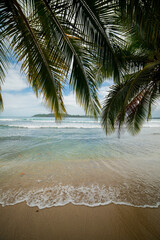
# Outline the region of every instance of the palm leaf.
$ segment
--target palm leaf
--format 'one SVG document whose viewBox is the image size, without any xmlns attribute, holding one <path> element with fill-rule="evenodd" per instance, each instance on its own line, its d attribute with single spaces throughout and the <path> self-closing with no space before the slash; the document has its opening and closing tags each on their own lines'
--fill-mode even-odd
<svg viewBox="0 0 160 240">
<path fill-rule="evenodd" d="M 157 85 L 155 82 L 151 82 L 142 92 L 135 97 L 129 105 L 126 110 L 126 125 L 128 129 L 133 135 L 138 133 L 140 130 L 142 126 L 142 125 L 146 119 L 148 120 L 151 115 L 151 107 L 159 96 L 158 92 L 157 91 Z"/>
<path fill-rule="evenodd" d="M 64 61 L 64 62 L 68 67 L 67 71 L 65 75 L 69 77 L 68 72 L 69 68 L 71 73 L 70 84 L 77 95 L 77 99 L 84 108 L 87 114 L 92 114 L 93 112 L 96 117 L 100 110 L 100 105 L 97 96 L 97 92 L 96 81 L 90 78 L 90 74 L 89 67 L 86 67 L 87 64 L 89 66 L 92 60 L 92 54 L 90 57 L 88 50 L 89 43 L 85 43 L 88 44 L 84 46 L 84 42 L 82 42 L 82 37 L 79 30 L 77 30 L 77 34 L 73 35 L 72 29 L 67 28 L 67 25 L 63 23 L 63 16 L 60 14 L 56 15 L 57 9 L 55 10 L 52 4 L 49 5 L 45 0 L 41 1 L 34 1 L 35 5 L 35 9 L 38 9 L 38 13 L 43 29 L 42 29 L 46 39 L 48 40 L 48 46 L 51 50 L 49 55 L 52 55 L 52 62 L 54 63 L 59 55 Z M 88 63 L 86 63 L 85 59 L 86 55 L 88 58 Z M 48 24 L 50 29 L 47 33 L 48 26 L 45 24 Z M 57 56 L 54 54 L 58 52 Z M 53 3 L 54 1 L 50 2 Z"/>
<path fill-rule="evenodd" d="M 119 4 L 121 8 L 122 16 L 123 21 L 129 26 L 133 26 L 132 27 L 136 26 L 137 32 L 139 34 L 139 38 L 151 45 L 156 49 L 159 44 L 160 21 L 160 13 L 159 11 L 160 7 L 160 3 L 159 1 L 151 0 L 144 1 L 138 0 L 128 0 L 130 1 L 123 0 L 119 0 Z"/>
<path fill-rule="evenodd" d="M 118 43 L 119 45 L 124 41 L 120 37 L 122 33 L 121 27 L 117 28 L 115 18 L 116 16 L 115 11 L 117 6 L 116 1 L 103 1 L 103 6 L 101 1 L 86 1 L 82 0 L 78 1 L 77 0 L 73 0 L 74 11 L 76 12 L 76 16 L 74 19 L 75 25 L 80 24 L 85 35 L 90 37 L 92 41 L 98 48 L 100 57 L 100 61 L 101 61 L 108 77 L 113 76 L 114 82 L 119 82 L 123 71 L 121 70 L 125 67 L 123 63 L 117 59 L 117 42 L 116 45 L 114 39 L 117 35 Z"/>
<path fill-rule="evenodd" d="M 3 36 L 2 32 L 0 32 L 0 110 L 3 110 L 3 101 L 1 93 L 1 84 L 3 84 L 5 79 L 5 74 L 8 64 L 7 53 L 8 51 L 6 47 L 5 40 Z"/>
<path fill-rule="evenodd" d="M 51 108 L 51 110 L 55 110 L 55 116 L 58 117 L 61 111 L 65 111 L 61 95 L 61 88 L 59 82 L 59 77 L 62 73 L 56 67 L 56 70 L 49 59 L 48 53 L 45 48 L 43 41 L 40 41 L 26 16 L 25 15 L 22 10 L 22 6 L 15 0 L 11 1 L 1 1 L 1 9 L 0 16 L 1 14 L 0 20 L 3 30 L 7 36 L 11 37 L 11 45 L 15 53 L 18 60 L 23 62 L 22 66 L 26 73 L 27 73 L 28 79 L 32 84 L 32 85 L 37 87 L 43 94 L 45 99 Z M 8 14 L 8 18 L 6 18 L 6 14 Z"/>
<path fill-rule="evenodd" d="M 150 63 L 146 65 L 143 69 L 138 72 L 139 73 L 133 74 L 133 76 L 131 78 L 130 85 L 125 98 L 124 101 L 124 106 L 126 107 L 130 98 L 134 97 L 134 94 L 137 93 L 137 89 L 141 88 L 141 85 L 145 84 L 145 82 L 151 82 L 152 79 L 155 74 L 155 70 L 160 63 L 160 61 L 156 61 L 151 63 Z"/>
<path fill-rule="evenodd" d="M 151 106 L 160 95 L 158 91 L 160 82 L 160 75 L 159 66 L 160 62 L 158 61 L 151 64 L 149 64 L 142 70 L 135 74 L 130 75 L 124 84 L 118 85 L 113 87 L 105 101 L 102 113 L 102 124 L 105 129 L 107 134 L 115 130 L 116 126 L 120 130 L 124 123 L 132 134 L 136 134 L 140 129 L 145 119 L 148 119 L 151 113 Z"/>
</svg>

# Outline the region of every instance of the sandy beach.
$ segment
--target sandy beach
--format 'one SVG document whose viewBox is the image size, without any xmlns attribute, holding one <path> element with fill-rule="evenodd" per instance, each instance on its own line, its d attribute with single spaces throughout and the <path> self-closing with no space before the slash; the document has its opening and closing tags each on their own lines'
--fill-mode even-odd
<svg viewBox="0 0 160 240">
<path fill-rule="evenodd" d="M 140 135 L 133 137 L 127 134 L 123 134 L 119 140 L 116 135 L 107 137 L 98 123 L 88 118 L 66 118 L 62 124 L 57 129 L 53 119 L 25 118 L 9 119 L 2 119 L 0 129 L 0 154 L 1 154 L 0 165 L 0 240 L 160 240 L 160 208 L 153 208 L 159 205 L 160 201 L 160 183 L 159 179 L 160 167 L 160 161 L 159 157 L 160 153 L 160 120 L 155 120 L 151 122 L 149 126 L 144 128 Z M 143 208 L 148 205 L 150 208 Z M 118 204 L 108 204 L 113 202 Z"/>
<path fill-rule="evenodd" d="M 13 206 L 0 207 L 0 240 L 54 240 L 52 239 L 59 240 L 63 239 L 67 240 L 79 240 L 83 239 L 92 240 L 104 239 L 115 240 L 136 240 L 134 239 L 143 240 L 160 240 L 160 230 L 159 226 L 160 220 L 160 207 L 156 209 L 146 208 L 138 208 L 126 206 L 110 204 L 110 205 L 91 208 L 92 207 L 80 206 L 75 206 L 71 204 L 61 207 L 56 207 L 40 210 L 36 207 L 30 208 L 24 202 Z"/>
</svg>

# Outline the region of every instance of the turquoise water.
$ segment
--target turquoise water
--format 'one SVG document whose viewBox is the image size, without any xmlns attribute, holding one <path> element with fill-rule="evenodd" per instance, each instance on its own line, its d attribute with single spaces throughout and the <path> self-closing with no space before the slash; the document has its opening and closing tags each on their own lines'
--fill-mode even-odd
<svg viewBox="0 0 160 240">
<path fill-rule="evenodd" d="M 37 206 L 41 208 L 64 205 L 70 202 L 74 204 L 92 206 L 105 205 L 110 203 L 131 205 L 142 207 L 157 207 L 160 203 L 160 120 L 154 120 L 145 124 L 140 134 L 134 137 L 124 131 L 119 139 L 116 133 L 110 136 L 106 136 L 98 121 L 91 118 L 67 118 L 56 124 L 53 118 L 0 118 L 0 202 L 3 206 L 10 205 L 25 201 L 30 206 Z"/>
</svg>

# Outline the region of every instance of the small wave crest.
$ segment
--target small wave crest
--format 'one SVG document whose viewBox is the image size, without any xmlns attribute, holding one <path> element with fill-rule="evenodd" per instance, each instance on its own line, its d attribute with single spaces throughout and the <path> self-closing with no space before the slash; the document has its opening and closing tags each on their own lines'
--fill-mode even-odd
<svg viewBox="0 0 160 240">
<path fill-rule="evenodd" d="M 11 122 L 12 121 L 17 121 L 21 119 L 17 119 L 7 118 L 0 118 L 0 121 L 7 121 Z"/>
<path fill-rule="evenodd" d="M 75 129 L 73 128 L 78 129 L 82 128 L 86 129 L 101 128 L 101 126 L 99 125 L 88 125 L 90 124 L 86 125 L 88 124 L 84 125 L 80 125 L 76 124 L 74 125 L 72 124 L 68 125 L 70 124 L 65 125 L 67 124 L 57 125 L 17 125 L 9 124 L 7 125 L 0 125 L 1 127 L 8 128 L 6 127 L 11 128 L 19 128 L 34 129 L 48 128 L 63 129 Z"/>
<path fill-rule="evenodd" d="M 37 206 L 40 209 L 49 208 L 53 206 L 63 206 L 67 204 L 71 203 L 75 205 L 83 205 L 91 207 L 102 206 L 107 205 L 112 203 L 115 204 L 131 206 L 135 207 L 148 208 L 159 208 L 160 202 L 156 202 L 153 204 L 143 203 L 145 204 L 135 204 L 126 200 L 122 200 L 120 196 L 120 192 L 116 188 L 112 188 L 106 189 L 105 185 L 100 187 L 99 185 L 83 186 L 76 187 L 71 185 L 65 185 L 59 184 L 53 187 L 48 187 L 26 191 L 21 189 L 17 190 L 9 190 L 5 192 L 0 192 L 0 203 L 2 206 L 13 205 L 18 204 L 16 203 L 26 202 L 27 205 L 31 207 Z"/>
</svg>

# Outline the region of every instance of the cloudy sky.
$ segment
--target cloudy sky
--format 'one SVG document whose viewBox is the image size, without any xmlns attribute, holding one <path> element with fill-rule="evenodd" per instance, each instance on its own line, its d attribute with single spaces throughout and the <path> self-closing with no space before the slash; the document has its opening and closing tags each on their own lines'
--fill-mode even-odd
<svg viewBox="0 0 160 240">
<path fill-rule="evenodd" d="M 4 85 L 2 85 L 2 93 L 4 104 L 4 110 L 0 115 L 3 116 L 31 116 L 35 114 L 42 113 L 50 113 L 50 110 L 44 105 L 42 97 L 37 98 L 35 94 L 32 90 L 32 89 L 27 82 L 25 76 L 20 73 L 20 68 L 18 65 L 12 64 L 11 65 L 7 74 L 6 77 Z M 84 115 L 84 111 L 83 110 L 76 102 L 76 101 L 75 97 L 71 91 L 66 87 L 66 89 L 64 89 L 64 102 L 68 113 L 71 114 L 75 114 Z M 99 95 L 100 101 L 103 101 L 104 97 L 112 84 L 112 80 L 109 80 L 104 83 L 99 90 Z M 160 118 L 160 104 L 158 104 L 155 108 L 153 112 L 153 116 L 159 116 Z"/>
</svg>

